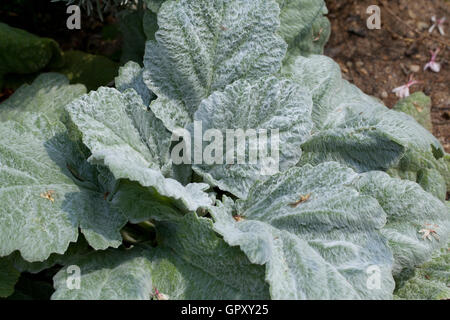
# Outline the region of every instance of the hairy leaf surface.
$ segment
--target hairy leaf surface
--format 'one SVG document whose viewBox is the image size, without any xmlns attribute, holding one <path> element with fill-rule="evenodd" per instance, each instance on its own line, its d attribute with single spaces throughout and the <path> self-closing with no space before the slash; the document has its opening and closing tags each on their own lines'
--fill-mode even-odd
<svg viewBox="0 0 450 320">
<path fill-rule="evenodd" d="M 312 136 L 302 147 L 304 152 L 300 164 L 316 164 L 327 161 L 337 161 L 349 165 L 359 172 L 374 170 L 397 169 L 400 176 L 407 171 L 416 174 L 421 169 L 429 168 L 438 169 L 445 178 L 449 173 L 448 169 L 443 160 L 444 151 L 438 140 L 411 117 L 403 113 L 390 110 L 374 98 L 364 94 L 355 86 L 342 79 L 339 66 L 329 58 L 322 56 L 310 56 L 309 58 L 297 57 L 295 61 L 284 68 L 284 73 L 291 75 L 293 79 L 310 90 L 313 97 L 313 106 L 312 115 L 315 126 Z"/>
<path fill-rule="evenodd" d="M 116 179 L 130 180 L 148 188 L 147 197 L 163 198 L 162 202 L 174 202 L 176 206 L 188 211 L 194 211 L 199 207 L 209 205 L 211 202 L 207 194 L 202 191 L 209 187 L 205 184 L 192 183 L 184 186 L 174 179 L 166 178 L 163 174 L 169 175 L 171 165 L 169 152 L 170 142 L 170 134 L 165 128 L 160 120 L 144 107 L 142 100 L 134 90 L 128 90 L 123 94 L 113 88 L 101 88 L 97 91 L 86 95 L 70 104 L 67 108 L 72 120 L 83 134 L 83 143 L 93 152 L 89 159 L 91 163 L 104 165 L 109 168 Z M 133 214 L 140 214 L 132 210 L 130 218 L 133 219 Z"/>
<path fill-rule="evenodd" d="M 184 126 L 190 122 L 201 101 L 215 91 L 224 89 L 226 85 L 242 78 L 254 78 L 274 73 L 279 69 L 286 50 L 286 45 L 283 40 L 276 32 L 279 26 L 279 9 L 275 0 L 219 0 L 215 1 L 203 0 L 164 1 L 158 14 L 159 29 L 155 36 L 156 40 L 147 42 L 144 63 L 144 80 L 147 85 L 159 98 L 150 105 L 156 116 L 161 119 L 169 130 Z"/>
<path fill-rule="evenodd" d="M 85 175 L 91 177 L 92 171 L 86 163 L 77 144 L 68 137 L 65 126 L 57 120 L 52 120 L 43 115 L 28 113 L 22 122 L 12 121 L 3 122 L 0 128 L 0 178 L 2 182 L 0 189 L 0 236 L 0 256 L 5 256 L 16 250 L 20 251 L 24 259 L 31 262 L 46 260 L 51 253 L 64 253 L 70 243 L 77 240 L 79 226 L 92 247 L 101 250 L 111 246 L 118 247 L 121 242 L 120 229 L 126 221 L 120 212 L 113 209 L 104 197 L 104 193 L 108 191 L 96 181 L 85 180 Z"/>
<path fill-rule="evenodd" d="M 280 7 L 280 26 L 279 33 L 289 45 L 286 60 L 292 59 L 299 55 L 322 54 L 325 45 L 329 38 L 331 31 L 330 21 L 325 16 L 328 12 L 325 1 L 321 0 L 277 0 Z"/>
<path fill-rule="evenodd" d="M 383 210 L 374 198 L 360 194 L 355 188 L 348 185 L 358 176 L 355 172 L 336 163 L 325 163 L 316 167 L 306 166 L 288 170 L 252 187 L 246 201 L 238 200 L 234 212 L 229 200 L 223 205 L 210 209 L 215 220 L 215 229 L 231 246 L 239 246 L 253 263 L 266 265 L 266 280 L 270 285 L 271 298 L 279 299 L 391 299 L 394 284 L 391 274 L 392 256 L 387 244 L 379 231 L 385 224 L 386 216 Z M 374 265 L 380 273 L 380 289 L 370 290 L 367 285 L 369 271 Z"/>
<path fill-rule="evenodd" d="M 265 179 L 270 174 L 271 164 L 266 162 L 270 159 L 274 160 L 272 165 L 276 172 L 283 171 L 297 163 L 302 153 L 301 144 L 308 139 L 312 128 L 311 111 L 312 103 L 310 95 L 290 80 L 265 77 L 255 81 L 240 80 L 229 86 L 222 92 L 215 92 L 201 103 L 198 110 L 195 114 L 194 119 L 202 124 L 202 137 L 208 129 L 218 130 L 216 139 L 223 140 L 223 148 L 216 151 L 222 154 L 222 164 L 202 164 L 194 165 L 194 170 L 212 184 L 241 198 L 246 198 L 249 189 L 256 181 Z M 233 135 L 238 136 L 238 132 L 234 131 L 229 135 L 227 130 L 241 130 L 243 135 L 233 141 L 227 138 Z M 277 130 L 279 134 L 279 146 L 275 146 L 272 130 Z M 203 158 L 210 155 L 208 142 L 204 142 Z M 257 159 L 250 159 L 251 149 L 257 153 Z M 266 144 L 267 152 L 263 154 L 260 142 Z M 238 152 L 245 156 L 244 161 L 238 162 Z M 246 144 L 244 150 L 240 152 L 239 141 Z M 253 130 L 255 134 L 255 139 L 250 139 L 252 132 L 248 130 Z M 263 135 L 262 130 L 266 130 L 267 135 Z M 275 150 L 270 147 L 279 148 L 279 152 Z"/>
</svg>

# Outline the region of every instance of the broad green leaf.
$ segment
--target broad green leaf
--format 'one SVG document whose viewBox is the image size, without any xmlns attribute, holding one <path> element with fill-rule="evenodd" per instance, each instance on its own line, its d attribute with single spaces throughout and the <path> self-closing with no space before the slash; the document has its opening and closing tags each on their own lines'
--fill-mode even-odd
<svg viewBox="0 0 450 320">
<path fill-rule="evenodd" d="M 270 291 L 272 299 L 391 299 L 394 285 L 391 273 L 392 255 L 379 230 L 385 225 L 386 214 L 374 198 L 360 194 L 354 187 L 348 186 L 358 176 L 355 172 L 336 163 L 325 163 L 315 167 L 307 165 L 301 168 L 294 167 L 252 187 L 246 201 L 238 200 L 234 209 L 228 198 L 223 205 L 211 208 L 211 213 L 215 221 L 215 229 L 231 246 L 239 246 L 246 254 L 252 263 L 266 265 L 266 280 L 270 285 Z M 370 276 L 375 270 L 379 278 L 379 286 L 371 287 Z"/>
<path fill-rule="evenodd" d="M 275 0 L 219 0 L 215 1 L 203 0 L 164 1 L 158 14 L 159 29 L 155 36 L 156 40 L 147 42 L 144 63 L 144 80 L 147 85 L 159 98 L 150 105 L 156 116 L 161 119 L 169 130 L 173 130 L 177 127 L 183 127 L 190 122 L 201 101 L 215 91 L 224 89 L 226 85 L 243 78 L 258 78 L 278 71 L 286 50 L 286 45 L 280 36 L 276 34 L 279 24 L 279 9 Z"/>
<path fill-rule="evenodd" d="M 0 282 L 0 298 L 4 298 L 10 296 L 14 291 L 14 287 L 20 277 L 20 273 L 7 258 L 0 258 L 0 275 L 1 273 Z"/>
<path fill-rule="evenodd" d="M 63 124 L 44 115 L 28 113 L 21 122 L 13 121 L 3 122 L 0 128 L 0 179 L 2 183 L 0 190 L 0 256 L 6 256 L 18 249 L 24 259 L 31 262 L 45 260 L 53 253 L 64 254 L 70 243 L 77 240 L 79 227 L 93 249 L 102 249 L 119 246 L 121 242 L 120 230 L 126 221 L 122 214 L 111 207 L 105 196 L 106 190 L 95 178 L 92 168 L 87 165 L 78 145 L 70 139 Z"/>
<path fill-rule="evenodd" d="M 280 26 L 279 33 L 287 43 L 289 45 L 286 59 L 292 59 L 298 55 L 322 54 L 325 45 L 329 38 L 331 31 L 330 23 L 325 16 L 328 12 L 325 1 L 321 0 L 277 0 L 280 7 Z"/>
<path fill-rule="evenodd" d="M 313 98 L 313 104 L 312 117 L 315 125 L 312 136 L 302 147 L 304 152 L 300 164 L 316 164 L 332 160 L 347 164 L 359 172 L 374 170 L 400 169 L 399 176 L 404 172 L 408 171 L 416 174 L 420 169 L 443 167 L 440 160 L 445 152 L 437 139 L 411 117 L 403 113 L 390 110 L 374 98 L 364 94 L 355 86 L 342 79 L 339 66 L 329 58 L 322 56 L 310 56 L 309 58 L 297 57 L 295 61 L 285 66 L 283 73 L 288 74 L 297 82 L 311 91 Z M 450 171 L 446 168 L 438 171 L 445 177 Z"/>
<path fill-rule="evenodd" d="M 398 281 L 395 293 L 395 297 L 399 299 L 422 300 L 437 300 L 439 299 L 446 300 L 450 299 L 450 252 L 448 248 L 442 250 L 435 255 L 432 260 L 413 270 L 407 270 L 409 271 L 407 275 L 402 275 L 407 279 L 402 279 Z"/>
<path fill-rule="evenodd" d="M 394 110 L 403 112 L 411 116 L 420 124 L 429 131 L 432 132 L 431 109 L 432 102 L 430 97 L 426 96 L 423 92 L 415 92 L 408 97 L 400 100 L 394 107 Z"/>
<path fill-rule="evenodd" d="M 410 181 L 392 178 L 388 174 L 381 172 L 368 172 L 360 175 L 354 184 L 362 194 L 369 195 L 377 199 L 387 215 L 387 224 L 382 230 L 383 235 L 388 239 L 395 258 L 393 273 L 397 274 L 403 269 L 418 266 L 430 259 L 433 251 L 442 247 L 447 243 L 450 236 L 450 211 L 442 202 L 424 190 L 417 184 Z M 429 238 L 424 238 L 426 230 L 435 230 L 437 234 L 431 233 Z"/>
<path fill-rule="evenodd" d="M 64 52 L 65 63 L 63 67 L 55 70 L 67 76 L 71 83 L 80 83 L 85 85 L 88 90 L 94 90 L 101 86 L 106 86 L 112 81 L 117 74 L 119 64 L 106 57 L 99 55 L 95 55 L 76 50 Z"/>
<path fill-rule="evenodd" d="M 137 62 L 130 61 L 120 68 L 118 76 L 115 79 L 115 86 L 119 91 L 123 92 L 127 89 L 134 89 L 138 93 L 142 100 L 145 106 L 149 106 L 150 102 L 154 95 L 148 88 L 143 81 L 143 71 Z"/>
<path fill-rule="evenodd" d="M 157 226 L 161 245 L 155 248 L 144 245 L 138 246 L 131 249 L 119 249 L 93 253 L 80 260 L 78 264 L 81 270 L 80 290 L 69 290 L 66 285 L 67 275 L 66 269 L 62 269 L 54 278 L 54 284 L 56 291 L 52 299 L 149 299 L 153 297 L 154 287 L 172 299 L 268 299 L 268 288 L 264 281 L 264 271 L 260 266 L 252 265 L 241 251 L 237 248 L 231 248 L 220 238 L 216 235 L 212 228 L 212 221 L 205 218 L 198 218 L 195 213 L 191 213 L 176 221 Z"/>
<path fill-rule="evenodd" d="M 311 111 L 312 103 L 310 95 L 292 81 L 273 77 L 265 77 L 254 81 L 239 80 L 229 86 L 222 92 L 215 92 L 208 98 L 203 100 L 194 116 L 195 121 L 202 124 L 202 137 L 206 136 L 205 132 L 212 129 L 216 130 L 215 139 L 221 140 L 223 145 L 216 151 L 215 155 L 220 154 L 219 164 L 205 164 L 206 157 L 213 158 L 210 148 L 214 146 L 213 142 L 203 142 L 203 163 L 194 165 L 193 169 L 208 182 L 241 198 L 246 198 L 249 189 L 256 181 L 265 179 L 268 175 L 283 171 L 297 163 L 301 156 L 301 144 L 308 139 L 313 125 L 311 118 Z M 238 136 L 238 132 L 231 132 L 228 130 L 241 130 L 243 134 L 250 134 L 234 140 L 231 135 Z M 273 130 L 277 130 L 279 134 L 279 145 L 275 144 Z M 242 153 L 244 157 L 244 163 L 240 165 L 237 153 Z M 240 151 L 239 140 L 246 144 L 244 150 Z M 267 149 L 265 156 L 260 143 L 264 143 Z M 255 134 L 255 139 L 250 139 L 251 131 L 246 130 L 253 130 Z M 266 163 L 266 159 L 274 159 L 274 164 Z M 256 159 L 251 160 L 251 154 L 254 150 Z M 191 136 L 195 136 L 195 132 L 191 124 Z M 262 130 L 266 130 L 267 134 L 263 135 Z M 270 172 L 272 167 L 276 172 Z"/>
<path fill-rule="evenodd" d="M 0 43 L 0 76 L 9 73 L 25 74 L 37 72 L 47 66 L 52 66 L 57 67 L 62 65 L 63 59 L 58 44 L 54 40 L 46 38 L 41 38 L 23 30 L 11 27 L 4 23 L 0 23 L 0 39 L 2 39 Z"/>
<path fill-rule="evenodd" d="M 82 140 L 92 153 L 89 161 L 94 164 L 106 165 L 117 180 L 122 179 L 137 182 L 148 189 L 147 196 L 171 203 L 186 211 L 194 211 L 200 207 L 209 205 L 211 202 L 207 194 L 202 191 L 209 187 L 205 184 L 191 184 L 184 186 L 174 179 L 166 178 L 163 174 L 169 175 L 171 164 L 169 152 L 171 135 L 157 118 L 142 104 L 142 100 L 134 90 L 127 90 L 124 94 L 112 88 L 100 88 L 99 90 L 86 95 L 66 106 L 71 118 L 83 135 Z M 132 213 L 127 213 L 130 219 L 134 219 Z M 138 211 L 133 214 L 142 214 Z M 148 207 L 146 212 L 151 211 Z M 143 208 L 139 206 L 141 212 Z"/>
<path fill-rule="evenodd" d="M 39 76 L 35 79 L 31 85 L 26 84 L 21 87 L 7 100 L 0 104 L 0 121 L 4 121 L 14 119 L 23 118 L 22 113 L 29 111 L 34 112 L 44 113 L 49 117 L 59 119 L 65 107 L 68 103 L 86 93 L 86 88 L 82 85 L 69 85 L 69 80 L 63 75 L 55 73 L 46 73 Z"/>
<path fill-rule="evenodd" d="M 96 158 L 95 154 L 111 152 L 122 149 L 123 157 L 130 158 L 126 166 L 138 166 L 156 169 L 162 168 L 168 165 L 170 161 L 169 151 L 170 141 L 170 135 L 159 120 L 143 106 L 142 100 L 134 90 L 127 90 L 124 94 L 112 88 L 101 87 L 96 91 L 84 96 L 68 105 L 67 108 L 72 120 L 83 134 L 83 142 L 94 154 L 92 158 Z"/>
</svg>

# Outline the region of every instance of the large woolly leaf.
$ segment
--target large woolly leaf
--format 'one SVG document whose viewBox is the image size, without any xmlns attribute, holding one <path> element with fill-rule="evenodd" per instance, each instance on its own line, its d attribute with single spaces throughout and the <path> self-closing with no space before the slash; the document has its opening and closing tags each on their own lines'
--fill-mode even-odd
<svg viewBox="0 0 450 320">
<path fill-rule="evenodd" d="M 43 261 L 52 253 L 64 253 L 70 243 L 77 240 L 79 226 L 91 246 L 97 249 L 104 249 L 110 246 L 117 247 L 121 242 L 120 229 L 125 223 L 124 217 L 118 212 L 110 207 L 109 201 L 104 197 L 104 193 L 111 191 L 96 180 L 92 168 L 87 165 L 78 145 L 69 138 L 64 125 L 57 120 L 52 120 L 45 116 L 28 113 L 22 122 L 11 121 L 3 122 L 0 128 L 0 176 L 2 183 L 0 187 L 0 221 L 0 256 L 5 256 L 16 250 L 20 251 L 24 259 L 31 261 Z"/>
<path fill-rule="evenodd" d="M 277 0 L 280 7 L 280 26 L 279 33 L 289 45 L 287 59 L 291 59 L 298 55 L 322 54 L 325 45 L 329 38 L 331 31 L 330 23 L 325 16 L 328 12 L 325 1 L 321 0 Z"/>
<path fill-rule="evenodd" d="M 22 118 L 22 113 L 27 111 L 44 113 L 48 116 L 58 120 L 64 108 L 68 103 L 86 93 L 86 88 L 82 85 L 69 85 L 69 80 L 63 75 L 55 73 L 46 73 L 39 76 L 35 79 L 31 85 L 26 84 L 21 87 L 8 99 L 0 105 L 0 121 Z"/>
<path fill-rule="evenodd" d="M 353 85 L 342 79 L 339 66 L 329 58 L 322 56 L 310 56 L 309 58 L 297 57 L 295 61 L 284 68 L 284 73 L 291 75 L 293 79 L 312 92 L 313 100 L 313 106 L 312 115 L 315 126 L 312 137 L 302 146 L 304 153 L 300 164 L 308 163 L 313 164 L 334 160 L 349 165 L 359 172 L 396 168 L 401 171 L 398 175 L 410 170 L 416 174 L 421 169 L 443 167 L 442 158 L 444 153 L 439 141 L 411 117 L 403 113 L 390 110 L 374 98 L 366 95 Z M 441 175 L 448 176 L 448 168 L 440 170 Z"/>
<path fill-rule="evenodd" d="M 214 91 L 223 89 L 227 85 L 241 78 L 254 78 L 274 73 L 279 69 L 286 50 L 286 44 L 276 33 L 279 26 L 279 9 L 275 0 L 220 0 L 216 1 L 202 0 L 183 0 L 179 1 L 168 1 L 163 4 L 158 14 L 159 29 L 155 37 L 157 41 L 149 41 L 146 46 L 144 80 L 147 85 L 159 98 L 150 105 L 152 109 L 170 130 L 181 127 L 190 122 L 200 102 Z"/>
<path fill-rule="evenodd" d="M 2 39 L 0 43 L 0 76 L 10 73 L 26 74 L 36 72 L 49 65 L 56 66 L 61 66 L 63 61 L 60 49 L 56 41 L 51 39 L 38 37 L 23 30 L 11 27 L 3 23 L 0 23 L 0 39 Z"/>
<path fill-rule="evenodd" d="M 266 280 L 270 285 L 271 298 L 278 299 L 380 299 L 391 298 L 394 284 L 391 274 L 392 256 L 387 244 L 379 231 L 385 223 L 386 216 L 379 204 L 374 198 L 362 195 L 353 187 L 347 186 L 358 176 L 353 170 L 343 167 L 336 163 L 327 163 L 314 167 L 308 165 L 301 168 L 296 167 L 272 177 L 265 182 L 256 184 L 251 190 L 246 201 L 238 200 L 233 217 L 233 209 L 228 200 L 225 204 L 210 208 L 215 221 L 215 230 L 222 235 L 227 243 L 241 248 L 253 263 L 266 265 Z M 372 269 L 378 271 L 379 287 L 369 285 Z"/>
<path fill-rule="evenodd" d="M 222 92 L 216 92 L 202 102 L 193 119 L 202 125 L 202 137 L 207 130 L 216 129 L 215 139 L 224 141 L 220 149 L 215 150 L 215 155 L 211 156 L 212 150 L 207 151 L 213 144 L 204 143 L 203 157 L 215 158 L 218 164 L 202 164 L 194 165 L 194 170 L 212 184 L 218 186 L 221 190 L 228 191 L 242 198 L 246 197 L 249 189 L 255 182 L 279 171 L 283 171 L 297 163 L 301 155 L 301 144 L 308 139 L 312 128 L 311 112 L 312 102 L 308 93 L 289 80 L 272 77 L 265 77 L 255 81 L 240 80 L 229 86 Z M 241 130 L 249 136 L 238 136 L 238 132 L 231 131 L 238 141 L 229 134 L 227 130 Z M 279 137 L 279 145 L 274 144 L 274 134 L 273 130 L 277 130 Z M 247 144 L 245 151 L 238 150 L 240 141 Z M 255 149 L 257 153 L 257 159 L 252 160 L 249 154 Z M 238 153 L 243 153 L 244 164 L 238 162 Z M 251 131 L 246 130 L 254 130 L 255 139 L 251 139 Z M 263 154 L 262 142 L 268 150 Z M 272 159 L 274 163 L 268 163 L 267 159 Z M 217 154 L 221 154 L 221 159 L 217 158 Z M 268 134 L 262 134 L 264 129 Z M 271 169 L 277 170 L 270 173 Z"/>
<path fill-rule="evenodd" d="M 184 186 L 174 179 L 166 178 L 160 171 L 169 174 L 171 165 L 169 155 L 170 135 L 161 122 L 142 104 L 142 100 L 134 90 L 128 90 L 123 94 L 113 88 L 100 88 L 99 90 L 86 95 L 70 104 L 67 108 L 72 120 L 82 133 L 84 144 L 93 152 L 89 159 L 91 163 L 106 165 L 117 179 L 125 179 L 140 183 L 144 187 L 148 187 L 147 197 L 165 198 L 164 202 L 173 202 L 182 209 L 192 211 L 199 207 L 209 205 L 210 201 L 207 194 L 202 191 L 209 186 L 205 184 L 191 184 Z"/>
<path fill-rule="evenodd" d="M 167 1 L 165 0 L 145 0 L 146 6 L 149 9 L 153 12 L 156 13 L 158 12 L 163 2 Z"/>
<path fill-rule="evenodd" d="M 80 290 L 69 290 L 66 285 L 67 274 L 66 269 L 61 270 L 54 278 L 54 283 L 56 291 L 52 299 L 152 299 L 155 287 L 161 293 L 168 295 L 169 299 L 264 299 L 268 297 L 268 291 L 264 280 L 264 271 L 260 266 L 252 265 L 239 249 L 230 247 L 213 232 L 211 220 L 197 217 L 194 212 L 175 222 L 168 223 L 158 226 L 161 245 L 156 248 L 152 248 L 148 246 L 139 246 L 129 250 L 123 249 L 105 251 L 91 254 L 82 259 L 77 263 L 81 270 Z"/>
<path fill-rule="evenodd" d="M 450 235 L 450 211 L 444 203 L 425 191 L 417 184 L 410 181 L 392 178 L 388 174 L 381 172 L 368 172 L 360 175 L 354 184 L 362 193 L 376 198 L 387 214 L 387 223 L 381 232 L 389 240 L 389 244 L 394 254 L 395 262 L 393 270 L 394 274 L 398 274 L 403 268 L 412 268 L 420 265 L 430 259 L 433 251 L 442 247 L 447 243 Z M 430 233 L 428 237 L 424 237 L 432 230 L 436 231 Z"/>
<path fill-rule="evenodd" d="M 408 270 L 407 274 L 402 274 L 402 278 L 397 280 L 397 285 L 395 293 L 395 297 L 401 299 L 407 299 L 418 300 L 420 299 L 435 300 L 441 299 L 446 300 L 450 299 L 450 252 L 448 248 L 436 253 L 432 260 L 413 270 Z"/>
</svg>

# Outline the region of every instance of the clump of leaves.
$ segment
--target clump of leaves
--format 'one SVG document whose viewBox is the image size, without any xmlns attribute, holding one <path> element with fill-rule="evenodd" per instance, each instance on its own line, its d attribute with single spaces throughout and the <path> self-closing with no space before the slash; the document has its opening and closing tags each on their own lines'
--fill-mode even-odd
<svg viewBox="0 0 450 320">
<path fill-rule="evenodd" d="M 143 69 L 135 62 L 128 62 L 119 72 L 115 88 L 100 88 L 80 97 L 79 87 L 68 85 L 64 77 L 48 73 L 30 86 L 22 89 L 0 106 L 3 121 L 0 130 L 0 176 L 4 182 L 0 187 L 0 266 L 8 277 L 0 279 L 0 295 L 9 295 L 20 272 L 38 272 L 56 264 L 64 266 L 55 274 L 53 299 L 149 299 L 161 297 L 176 299 L 392 299 L 399 275 L 430 260 L 434 251 L 444 248 L 449 241 L 450 221 L 449 207 L 433 188 L 423 187 L 439 180 L 444 188 L 449 176 L 448 162 L 440 143 L 410 116 L 391 110 L 342 79 L 338 64 L 319 54 L 329 34 L 329 25 L 323 15 L 326 11 L 323 1 L 227 0 L 169 0 L 156 7 L 159 29 L 146 45 Z M 191 130 L 194 120 L 202 121 L 205 126 L 223 132 L 227 129 L 280 129 L 280 172 L 272 176 L 260 175 L 261 163 L 222 165 L 207 164 L 175 165 L 170 156 L 173 146 L 170 135 L 180 127 Z M 67 269 L 76 264 L 81 270 L 81 288 L 75 291 L 67 287 Z M 378 270 L 379 288 L 368 287 L 368 271 L 375 266 Z M 134 235 L 144 221 L 143 231 L 156 236 L 148 242 Z M 432 225 L 437 236 L 424 239 L 421 230 Z"/>
</svg>

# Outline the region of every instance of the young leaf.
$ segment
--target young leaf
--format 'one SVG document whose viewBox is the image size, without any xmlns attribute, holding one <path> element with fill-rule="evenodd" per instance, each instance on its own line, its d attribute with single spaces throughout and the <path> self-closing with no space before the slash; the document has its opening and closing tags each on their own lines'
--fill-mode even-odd
<svg viewBox="0 0 450 320">
<path fill-rule="evenodd" d="M 161 6 L 158 15 L 159 29 L 155 36 L 156 40 L 147 42 L 144 63 L 144 80 L 147 85 L 159 98 L 150 105 L 156 116 L 161 119 L 169 130 L 184 126 L 190 122 L 201 101 L 215 91 L 224 89 L 226 85 L 243 78 L 255 78 L 273 73 L 279 70 L 286 51 L 286 44 L 276 33 L 279 26 L 279 9 L 275 0 L 219 0 L 215 1 L 203 0 L 194 1 L 188 0 L 168 1 Z"/>
</svg>

